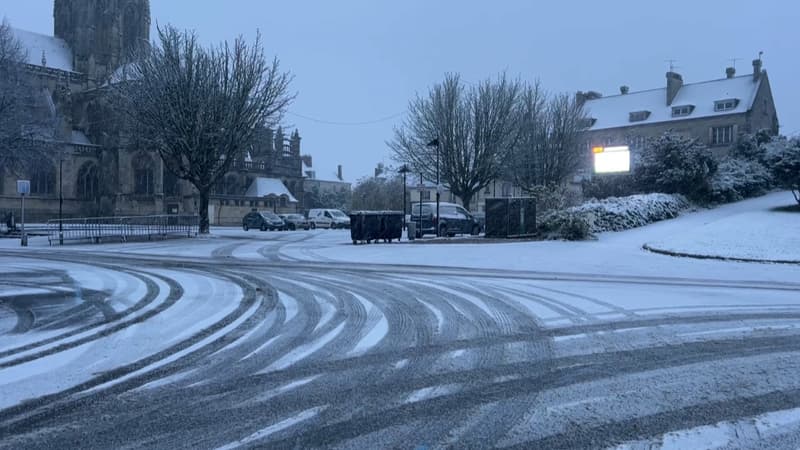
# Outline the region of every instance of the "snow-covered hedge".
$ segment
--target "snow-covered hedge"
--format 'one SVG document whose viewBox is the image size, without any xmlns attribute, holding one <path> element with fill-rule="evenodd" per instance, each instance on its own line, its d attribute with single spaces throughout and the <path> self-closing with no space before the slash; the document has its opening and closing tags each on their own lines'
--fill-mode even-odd
<svg viewBox="0 0 800 450">
<path fill-rule="evenodd" d="M 731 202 L 763 194 L 769 190 L 773 179 L 765 166 L 756 160 L 730 159 L 721 163 L 711 180 L 711 192 L 712 200 L 718 202 Z"/>
<path fill-rule="evenodd" d="M 656 194 L 645 194 L 591 201 L 578 206 L 548 214 L 540 222 L 540 231 L 548 237 L 574 240 L 587 238 L 590 233 L 596 233 L 608 231 L 620 231 L 646 225 L 658 221 L 676 217 L 683 210 L 691 206 L 684 196 L 677 194 Z M 581 230 L 585 227 L 587 232 L 585 236 L 581 236 Z"/>
</svg>

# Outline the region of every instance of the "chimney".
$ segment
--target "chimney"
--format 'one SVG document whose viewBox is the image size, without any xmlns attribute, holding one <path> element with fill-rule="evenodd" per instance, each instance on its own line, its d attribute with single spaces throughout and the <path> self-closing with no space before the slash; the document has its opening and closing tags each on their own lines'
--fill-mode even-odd
<svg viewBox="0 0 800 450">
<path fill-rule="evenodd" d="M 671 104 L 681 88 L 683 84 L 682 76 L 675 72 L 671 71 L 666 73 L 667 82 L 666 99 L 667 106 L 671 106 Z"/>
<path fill-rule="evenodd" d="M 762 60 L 759 58 L 752 61 L 753 69 L 753 79 L 754 81 L 758 81 L 760 77 L 762 70 Z"/>
<path fill-rule="evenodd" d="M 730 79 L 735 77 L 735 72 L 736 72 L 734 67 L 727 67 L 725 71 L 726 75 L 726 78 Z"/>
<path fill-rule="evenodd" d="M 342 165 L 338 165 L 337 168 L 337 177 L 339 181 L 342 181 L 343 179 L 342 169 Z"/>
<path fill-rule="evenodd" d="M 629 86 L 625 85 L 621 85 L 623 86 L 620 86 L 620 91 L 621 95 L 625 95 L 628 94 L 629 90 Z"/>
</svg>

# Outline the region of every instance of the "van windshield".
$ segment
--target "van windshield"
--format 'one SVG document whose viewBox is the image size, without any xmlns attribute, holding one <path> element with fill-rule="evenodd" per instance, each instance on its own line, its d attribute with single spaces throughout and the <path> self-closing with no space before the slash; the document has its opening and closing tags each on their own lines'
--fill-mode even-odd
<svg viewBox="0 0 800 450">
<path fill-rule="evenodd" d="M 342 218 L 346 218 L 347 216 L 342 212 L 338 210 L 334 210 L 330 212 L 333 217 Z"/>
</svg>

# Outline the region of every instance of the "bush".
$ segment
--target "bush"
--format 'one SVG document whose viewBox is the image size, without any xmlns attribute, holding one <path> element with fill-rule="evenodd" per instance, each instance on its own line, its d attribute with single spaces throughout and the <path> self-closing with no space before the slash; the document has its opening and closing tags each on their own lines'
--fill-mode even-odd
<svg viewBox="0 0 800 450">
<path fill-rule="evenodd" d="M 792 191 L 796 201 L 800 204 L 800 138 L 784 139 L 786 138 L 778 138 L 764 145 L 765 149 L 765 158 L 770 169 L 776 185 Z"/>
<path fill-rule="evenodd" d="M 657 193 L 590 201 L 581 205 L 548 214 L 540 221 L 540 230 L 546 237 L 568 239 L 572 240 L 588 238 L 591 234 L 608 231 L 620 231 L 646 225 L 658 221 L 676 217 L 683 210 L 691 206 L 683 195 L 670 195 Z"/>
<path fill-rule="evenodd" d="M 711 191 L 710 180 L 716 171 L 717 166 L 708 148 L 697 140 L 670 133 L 666 133 L 660 137 L 650 142 L 642 151 L 639 163 L 635 166 L 634 173 L 636 183 L 643 192 L 655 192 L 683 194 L 691 199 L 703 202 L 709 200 Z"/>
<path fill-rule="evenodd" d="M 736 159 L 751 161 L 757 161 L 763 164 L 766 162 L 765 148 L 764 144 L 771 142 L 773 138 L 770 134 L 768 130 L 760 130 L 754 134 L 740 134 L 736 142 L 731 151 L 730 156 Z"/>
<path fill-rule="evenodd" d="M 556 210 L 561 210 L 575 205 L 579 203 L 579 194 L 562 185 L 552 185 L 548 186 L 536 186 L 526 194 L 536 199 L 537 215 Z"/>
<path fill-rule="evenodd" d="M 585 216 L 581 213 L 569 210 L 557 210 L 549 213 L 540 221 L 538 226 L 539 232 L 549 239 L 582 240 L 588 239 L 591 235 L 590 226 Z"/>
<path fill-rule="evenodd" d="M 719 165 L 718 169 L 711 180 L 711 199 L 716 202 L 732 202 L 766 193 L 771 188 L 772 176 L 765 166 L 756 160 L 730 159 Z"/>
<path fill-rule="evenodd" d="M 622 197 L 632 195 L 639 192 L 632 176 L 628 174 L 620 175 L 596 175 L 590 180 L 584 180 L 582 183 L 582 191 L 585 198 L 589 198 L 604 199 L 610 197 Z"/>
</svg>

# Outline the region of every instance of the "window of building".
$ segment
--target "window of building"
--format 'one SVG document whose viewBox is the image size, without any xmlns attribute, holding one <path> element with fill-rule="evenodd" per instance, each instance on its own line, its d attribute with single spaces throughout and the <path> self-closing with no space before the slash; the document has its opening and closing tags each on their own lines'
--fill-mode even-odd
<svg viewBox="0 0 800 450">
<path fill-rule="evenodd" d="M 153 195 L 154 189 L 153 163 L 151 158 L 144 154 L 138 154 L 133 160 L 134 190 L 134 195 Z"/>
<path fill-rule="evenodd" d="M 644 147 L 646 143 L 646 137 L 641 135 L 628 135 L 626 138 L 627 145 L 631 148 L 640 149 Z"/>
<path fill-rule="evenodd" d="M 166 196 L 175 196 L 179 195 L 179 181 L 177 176 L 172 173 L 172 172 L 165 168 L 163 172 L 163 191 Z"/>
<path fill-rule="evenodd" d="M 431 198 L 431 192 L 428 190 L 424 190 L 420 193 L 422 201 L 429 201 Z"/>
<path fill-rule="evenodd" d="M 672 117 L 679 117 L 686 116 L 690 115 L 693 111 L 694 107 L 693 105 L 684 105 L 680 106 L 674 106 L 672 109 Z"/>
<path fill-rule="evenodd" d="M 56 175 L 55 167 L 49 164 L 44 164 L 43 166 L 37 169 L 32 173 L 30 181 L 30 191 L 32 195 L 50 195 L 55 193 Z"/>
<path fill-rule="evenodd" d="M 716 112 L 727 111 L 732 110 L 736 108 L 738 104 L 738 99 L 728 99 L 715 102 L 714 109 Z"/>
<path fill-rule="evenodd" d="M 83 199 L 93 199 L 97 198 L 99 193 L 98 186 L 99 185 L 97 164 L 91 162 L 87 162 L 79 169 L 77 181 L 76 185 L 78 198 Z"/>
<path fill-rule="evenodd" d="M 642 110 L 643 111 L 638 111 L 630 112 L 629 115 L 629 122 L 633 122 L 643 121 L 650 117 L 651 112 L 650 111 Z"/>
<path fill-rule="evenodd" d="M 732 143 L 733 139 L 733 125 L 721 127 L 712 127 L 712 145 L 726 145 Z"/>
</svg>

